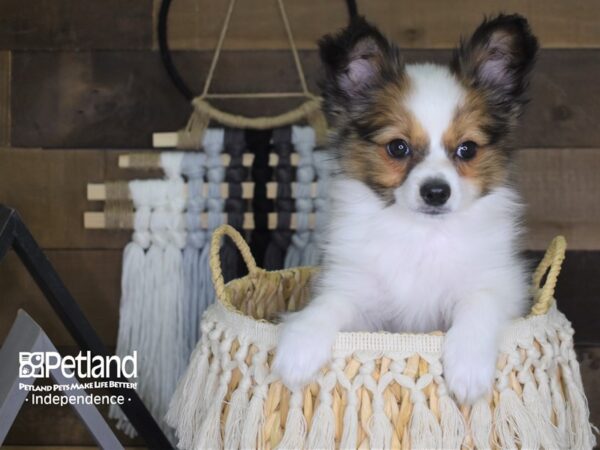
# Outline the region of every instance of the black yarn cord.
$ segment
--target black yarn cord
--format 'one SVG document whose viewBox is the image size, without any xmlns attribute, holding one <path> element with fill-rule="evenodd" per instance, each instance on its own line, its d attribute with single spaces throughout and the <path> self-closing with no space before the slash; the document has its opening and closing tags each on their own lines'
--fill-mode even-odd
<svg viewBox="0 0 600 450">
<path fill-rule="evenodd" d="M 272 171 L 269 166 L 270 141 L 272 132 L 271 130 L 246 130 L 246 141 L 248 149 L 255 155 L 253 164 L 251 169 L 252 179 L 255 184 L 252 205 L 254 216 L 254 229 L 251 234 L 251 248 L 256 261 L 260 267 L 264 267 L 264 257 L 270 238 L 270 233 L 268 229 L 268 213 L 273 210 L 273 202 L 267 198 L 266 184 L 272 179 Z"/>
<path fill-rule="evenodd" d="M 168 16 L 171 3 L 171 0 L 162 0 L 158 15 L 157 28 L 158 41 L 162 63 L 166 70 L 168 75 L 175 86 L 187 101 L 191 101 L 195 96 L 183 79 L 174 64 L 167 39 L 167 32 Z M 357 4 L 355 0 L 346 0 L 347 8 L 350 20 L 354 19 L 358 14 Z"/>
<path fill-rule="evenodd" d="M 225 181 L 229 183 L 229 194 L 225 202 L 225 210 L 228 215 L 228 224 L 242 233 L 245 205 L 242 195 L 242 187 L 241 183 L 246 180 L 248 172 L 243 165 L 243 155 L 245 148 L 244 131 L 240 129 L 225 129 L 225 133 L 224 152 L 230 155 L 231 159 L 230 163 L 225 172 Z M 225 239 L 220 253 L 221 257 L 224 278 L 226 282 L 241 276 L 243 269 L 242 259 L 235 245 L 230 239 Z"/>
<path fill-rule="evenodd" d="M 162 0 L 161 6 L 159 12 L 157 27 L 157 31 L 161 60 L 171 80 L 176 87 L 185 98 L 190 101 L 194 98 L 194 94 L 184 81 L 173 63 L 172 57 L 167 40 L 167 30 L 168 16 L 171 0 Z"/>
<path fill-rule="evenodd" d="M 291 242 L 292 232 L 290 229 L 291 215 L 295 205 L 292 195 L 291 185 L 294 174 L 292 169 L 290 156 L 293 150 L 293 146 L 291 140 L 291 127 L 284 127 L 273 130 L 273 138 L 274 150 L 279 158 L 274 177 L 277 184 L 277 197 L 275 201 L 275 210 L 278 216 L 277 227 L 271 234 L 271 240 L 266 250 L 264 266 L 267 270 L 278 270 L 283 268 L 287 250 Z"/>
</svg>

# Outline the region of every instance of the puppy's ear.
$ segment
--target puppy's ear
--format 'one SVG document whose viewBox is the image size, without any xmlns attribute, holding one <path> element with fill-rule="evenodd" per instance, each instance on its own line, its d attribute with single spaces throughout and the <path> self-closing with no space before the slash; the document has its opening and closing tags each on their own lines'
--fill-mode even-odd
<svg viewBox="0 0 600 450">
<path fill-rule="evenodd" d="M 370 24 L 361 16 L 352 20 L 349 26 L 334 35 L 326 35 L 319 42 L 320 55 L 325 71 L 325 77 L 322 86 L 326 110 L 339 109 L 347 109 L 352 102 L 361 98 L 372 87 L 381 82 L 384 78 L 400 71 L 402 67 L 397 48 L 386 39 L 377 28 Z"/>
<path fill-rule="evenodd" d="M 538 48 L 537 40 L 531 31 L 527 21 L 523 16 L 515 15 L 499 15 L 492 19 L 485 20 L 477 29 L 468 41 L 461 41 L 459 48 L 455 51 L 451 66 L 454 71 L 473 87 L 483 89 L 495 96 L 497 101 L 523 101 L 523 95 L 528 83 L 528 75 L 533 65 Z"/>
</svg>

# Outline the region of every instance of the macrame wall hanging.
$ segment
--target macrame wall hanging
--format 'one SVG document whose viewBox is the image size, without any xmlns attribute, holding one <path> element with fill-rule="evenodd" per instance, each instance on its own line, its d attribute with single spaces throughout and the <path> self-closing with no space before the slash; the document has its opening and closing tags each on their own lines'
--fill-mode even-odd
<svg viewBox="0 0 600 450">
<path fill-rule="evenodd" d="M 162 152 L 137 152 L 119 155 L 118 167 L 135 173 L 139 179 L 88 184 L 87 200 L 104 202 L 104 211 L 84 213 L 84 226 L 90 229 L 128 229 L 134 232 L 123 253 L 120 317 L 116 353 L 123 356 L 137 352 L 139 364 L 138 393 L 168 437 L 173 440 L 174 435 L 164 418 L 177 383 L 187 366 L 191 354 L 202 334 L 199 324 L 203 313 L 216 299 L 210 273 L 208 244 L 215 229 L 225 223 L 246 234 L 256 260 L 271 269 L 318 263 L 320 238 L 325 215 L 328 181 L 334 165 L 329 152 L 323 148 L 326 140 L 326 122 L 321 110 L 321 99 L 309 90 L 283 1 L 274 0 L 284 26 L 301 88 L 299 92 L 274 92 L 227 94 L 211 93 L 210 88 L 237 0 L 230 0 L 202 93 L 195 98 L 173 65 L 166 38 L 166 26 L 170 0 L 164 0 L 161 6 L 158 27 L 161 56 L 174 83 L 192 104 L 192 113 L 185 127 L 176 133 L 154 133 L 154 147 L 170 149 Z M 247 118 L 222 111 L 209 104 L 211 99 L 226 98 L 262 99 L 286 97 L 304 99 L 300 106 L 279 116 Z M 245 267 L 233 243 L 225 242 L 220 252 L 225 280 L 236 278 L 245 273 Z M 110 408 L 110 416 L 125 433 L 133 437 L 136 431 L 118 407 Z M 226 128 L 209 128 L 209 123 L 217 123 Z"/>
</svg>

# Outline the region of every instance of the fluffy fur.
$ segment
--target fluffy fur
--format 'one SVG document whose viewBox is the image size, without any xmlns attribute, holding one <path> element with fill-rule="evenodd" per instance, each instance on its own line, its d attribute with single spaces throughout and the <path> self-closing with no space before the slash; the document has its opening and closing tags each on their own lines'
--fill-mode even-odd
<svg viewBox="0 0 600 450">
<path fill-rule="evenodd" d="M 470 40 L 462 42 L 449 68 L 430 64 L 404 66 L 398 49 L 362 18 L 355 21 L 338 35 L 325 37 L 320 44 L 326 76 L 323 86 L 326 112 L 335 132 L 333 140 L 342 172 L 332 187 L 330 224 L 324 251 L 323 269 L 315 285 L 313 300 L 304 310 L 286 317 L 273 366 L 288 386 L 297 387 L 309 381 L 329 359 L 337 331 L 373 331 L 414 332 L 447 331 L 443 356 L 445 380 L 459 401 L 469 404 L 491 390 L 500 333 L 509 321 L 525 312 L 528 306 L 527 274 L 518 249 L 521 209 L 517 193 L 509 186 L 510 136 L 524 103 L 527 79 L 538 45 L 521 16 L 501 16 L 483 23 Z M 439 205 L 428 202 L 422 189 L 432 181 L 448 188 L 449 197 Z M 389 144 L 400 138 L 408 145 L 410 153 L 400 157 L 390 154 Z M 460 158 L 458 148 L 468 141 L 477 151 L 471 158 Z"/>
</svg>

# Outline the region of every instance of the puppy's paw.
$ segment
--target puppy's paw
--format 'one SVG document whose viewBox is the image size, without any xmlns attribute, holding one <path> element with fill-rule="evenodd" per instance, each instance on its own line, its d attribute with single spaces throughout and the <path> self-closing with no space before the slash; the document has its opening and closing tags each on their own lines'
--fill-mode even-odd
<svg viewBox="0 0 600 450">
<path fill-rule="evenodd" d="M 336 335 L 310 326 L 304 326 L 300 323 L 284 324 L 272 366 L 273 371 L 280 376 L 284 384 L 291 389 L 301 388 L 313 380 L 319 371 L 331 358 L 331 348 Z"/>
<path fill-rule="evenodd" d="M 467 405 L 473 404 L 477 399 L 488 394 L 492 390 L 496 366 L 497 348 L 490 344 L 486 344 L 467 333 L 461 333 L 451 329 L 446 336 L 443 354 L 443 363 L 444 377 L 449 390 L 455 396 L 459 403 Z"/>
</svg>

